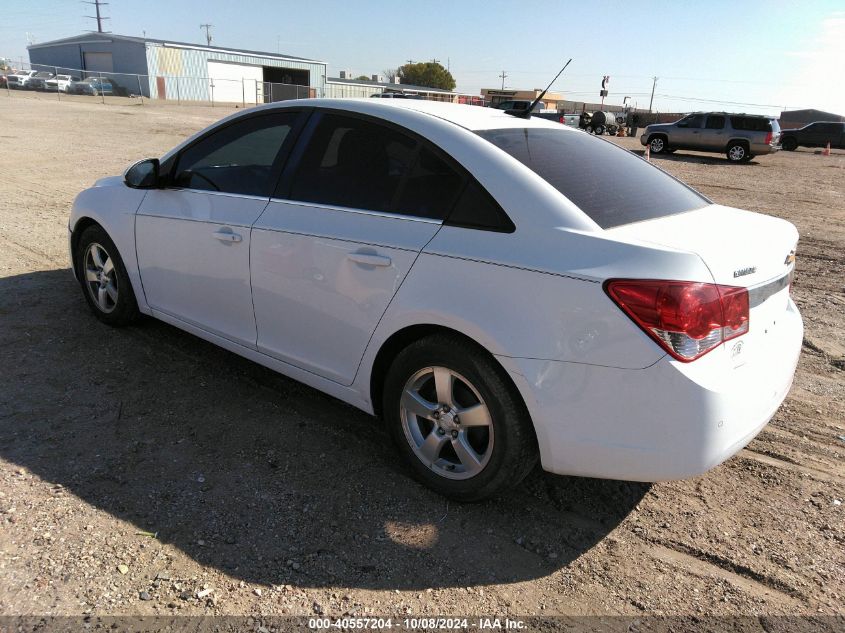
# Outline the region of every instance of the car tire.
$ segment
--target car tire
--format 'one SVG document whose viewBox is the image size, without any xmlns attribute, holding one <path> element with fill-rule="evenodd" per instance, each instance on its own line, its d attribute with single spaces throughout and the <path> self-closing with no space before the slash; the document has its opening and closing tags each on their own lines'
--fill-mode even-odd
<svg viewBox="0 0 845 633">
<path fill-rule="evenodd" d="M 97 318 L 104 323 L 114 326 L 122 326 L 130 324 L 138 320 L 139 312 L 134 292 L 123 262 L 117 248 L 105 230 L 97 224 L 85 228 L 79 239 L 75 254 L 75 266 L 84 297 Z"/>
<path fill-rule="evenodd" d="M 604 135 L 605 131 L 605 127 L 602 125 L 598 125 L 594 127 L 594 133 L 599 136 Z"/>
<path fill-rule="evenodd" d="M 659 154 L 667 152 L 668 148 L 667 141 L 666 137 L 660 135 L 656 135 L 649 138 L 649 148 L 651 154 Z"/>
<path fill-rule="evenodd" d="M 416 479 L 445 497 L 464 502 L 473 502 L 488 498 L 520 483 L 536 464 L 538 457 L 537 441 L 532 424 L 524 404 L 502 368 L 490 354 L 469 341 L 439 333 L 413 343 L 398 354 L 388 371 L 383 394 L 383 414 L 391 437 Z"/>
<path fill-rule="evenodd" d="M 790 151 L 795 151 L 798 146 L 797 140 L 793 137 L 787 137 L 781 140 L 781 145 L 783 150 Z"/>
<path fill-rule="evenodd" d="M 731 142 L 726 149 L 726 155 L 729 161 L 734 163 L 747 162 L 750 158 L 750 153 L 746 144 L 742 142 Z"/>
</svg>

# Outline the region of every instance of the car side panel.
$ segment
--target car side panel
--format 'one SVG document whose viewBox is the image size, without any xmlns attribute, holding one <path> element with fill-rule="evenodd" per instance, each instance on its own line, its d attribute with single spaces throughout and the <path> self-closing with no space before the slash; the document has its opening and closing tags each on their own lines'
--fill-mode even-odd
<svg viewBox="0 0 845 633">
<path fill-rule="evenodd" d="M 416 259 L 420 250 L 440 228 L 439 223 L 274 199 L 252 229 L 251 280 L 259 350 L 283 361 L 344 384 L 351 384 L 369 340 L 381 316 Z"/>
</svg>

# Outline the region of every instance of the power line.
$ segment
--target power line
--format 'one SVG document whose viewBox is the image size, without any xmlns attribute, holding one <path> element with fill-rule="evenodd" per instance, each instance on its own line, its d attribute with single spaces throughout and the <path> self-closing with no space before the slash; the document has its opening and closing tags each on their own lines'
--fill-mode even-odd
<svg viewBox="0 0 845 633">
<path fill-rule="evenodd" d="M 100 0 L 81 0 L 86 4 L 95 5 L 96 16 L 83 16 L 87 18 L 96 20 L 97 24 L 97 32 L 103 33 L 102 20 L 109 20 L 110 18 L 101 15 L 100 8 L 102 6 L 108 5 L 108 2 L 103 2 Z"/>
</svg>

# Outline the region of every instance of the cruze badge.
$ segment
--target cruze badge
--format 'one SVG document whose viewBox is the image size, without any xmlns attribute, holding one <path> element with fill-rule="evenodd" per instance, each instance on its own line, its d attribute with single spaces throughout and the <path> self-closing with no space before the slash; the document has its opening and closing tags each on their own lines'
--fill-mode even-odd
<svg viewBox="0 0 845 633">
<path fill-rule="evenodd" d="M 733 277 L 736 278 L 747 275 L 752 274 L 756 272 L 756 266 L 747 267 L 733 272 Z"/>
</svg>

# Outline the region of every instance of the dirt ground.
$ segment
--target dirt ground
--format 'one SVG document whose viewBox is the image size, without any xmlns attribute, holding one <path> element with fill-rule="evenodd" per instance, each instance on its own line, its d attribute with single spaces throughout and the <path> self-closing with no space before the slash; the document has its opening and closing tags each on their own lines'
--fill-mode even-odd
<svg viewBox="0 0 845 633">
<path fill-rule="evenodd" d="M 683 153 L 653 160 L 718 202 L 783 217 L 796 224 L 801 234 L 794 294 L 805 318 L 805 345 L 794 387 L 772 422 L 739 456 L 693 480 L 650 485 L 534 474 L 520 488 L 494 501 L 472 505 L 451 504 L 412 481 L 397 463 L 382 428 L 363 413 L 164 324 L 149 320 L 136 327 L 112 330 L 93 319 L 68 269 L 66 218 L 75 194 L 102 176 L 118 174 L 133 160 L 161 154 L 188 135 L 232 111 L 225 108 L 118 106 L 0 93 L 0 615 L 109 615 L 236 614 L 258 618 L 274 615 L 623 615 L 678 615 L 695 624 L 703 616 L 844 615 L 845 598 L 845 242 L 845 154 L 822 157 L 809 150 L 758 157 L 748 165 L 730 165 L 723 157 Z M 750 630 L 768 630 L 764 618 L 751 620 Z M 640 151 L 637 139 L 621 139 L 623 146 Z"/>
</svg>

